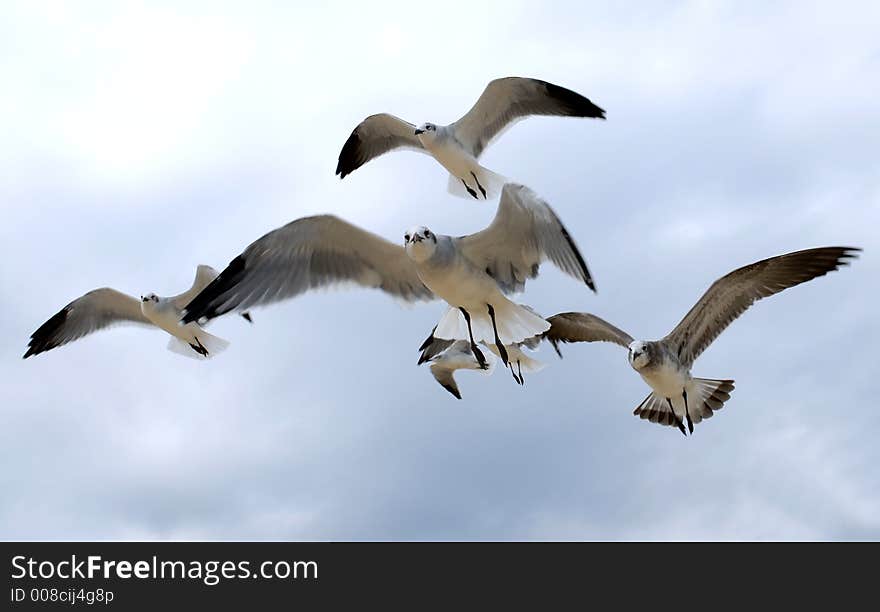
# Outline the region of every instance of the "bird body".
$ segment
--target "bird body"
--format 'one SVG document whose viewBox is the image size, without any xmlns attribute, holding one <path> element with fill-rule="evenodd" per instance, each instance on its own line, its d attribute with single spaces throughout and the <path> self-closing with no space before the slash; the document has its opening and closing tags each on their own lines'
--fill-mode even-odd
<svg viewBox="0 0 880 612">
<path fill-rule="evenodd" d="M 228 341 L 209 333 L 194 322 L 181 325 L 182 307 L 176 304 L 174 298 L 162 297 L 151 294 L 142 298 L 141 305 L 142 314 L 153 324 L 168 333 L 173 337 L 169 340 L 168 349 L 185 356 L 197 358 L 201 356 L 207 358 L 225 350 L 229 345 Z"/>
<path fill-rule="evenodd" d="M 428 153 L 450 173 L 448 191 L 454 195 L 486 200 L 496 197 L 502 187 L 508 181 L 503 177 L 482 166 L 474 155 L 467 150 L 456 138 L 452 126 L 437 126 L 433 129 L 419 129 L 415 132 L 424 150 Z"/>
</svg>

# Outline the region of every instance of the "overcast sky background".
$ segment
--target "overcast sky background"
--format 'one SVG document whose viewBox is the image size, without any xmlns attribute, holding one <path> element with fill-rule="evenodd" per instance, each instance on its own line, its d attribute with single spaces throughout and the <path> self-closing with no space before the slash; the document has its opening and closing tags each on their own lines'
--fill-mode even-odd
<svg viewBox="0 0 880 612">
<path fill-rule="evenodd" d="M 880 8 L 876 2 L 794 3 L 515 3 L 365 4 L 4 2 L 0 11 L 0 303 L 0 537 L 7 539 L 874 539 L 880 537 L 880 427 L 877 422 L 880 147 Z M 548 266 L 521 298 L 546 315 L 569 310 L 593 311 L 643 339 L 661 338 L 673 327 L 713 280 L 736 267 L 783 252 L 822 245 L 860 245 L 866 252 L 853 266 L 761 302 L 730 327 L 696 363 L 694 375 L 737 379 L 731 401 L 689 439 L 631 415 L 649 390 L 614 345 L 568 345 L 562 362 L 543 346 L 547 368 L 518 387 L 503 369 L 491 377 L 459 373 L 464 401 L 456 401 L 416 364 L 416 348 L 444 309 L 440 303 L 403 307 L 375 290 L 346 290 L 311 294 L 255 312 L 253 327 L 234 316 L 218 320 L 210 330 L 233 342 L 228 352 L 207 363 L 168 353 L 162 332 L 118 327 L 23 362 L 28 335 L 70 300 L 96 287 L 171 295 L 188 287 L 199 262 L 221 268 L 261 234 L 303 215 L 331 212 L 396 241 L 414 223 L 454 235 L 485 227 L 497 206 L 448 196 L 444 169 L 426 157 L 403 152 L 374 161 L 341 182 L 333 175 L 338 152 L 356 123 L 383 110 L 417 123 L 454 121 L 470 107 L 490 79 L 510 75 L 538 77 L 579 91 L 607 110 L 607 122 L 533 117 L 507 132 L 483 157 L 486 166 L 529 185 L 553 205 L 580 246 L 598 284 L 598 296 Z"/>
</svg>

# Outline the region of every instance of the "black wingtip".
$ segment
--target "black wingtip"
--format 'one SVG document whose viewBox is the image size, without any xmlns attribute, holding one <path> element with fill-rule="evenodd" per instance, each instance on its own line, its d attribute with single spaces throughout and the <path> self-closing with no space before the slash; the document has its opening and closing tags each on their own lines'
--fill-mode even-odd
<svg viewBox="0 0 880 612">
<path fill-rule="evenodd" d="M 606 119 L 606 115 L 605 110 L 599 107 L 587 98 L 576 92 L 549 82 L 543 81 L 546 87 L 548 96 L 562 103 L 568 115 L 578 117 L 601 119 Z"/>
<path fill-rule="evenodd" d="M 586 263 L 579 249 L 567 229 L 556 216 L 562 231 L 562 233 L 575 257 L 577 261 L 584 283 L 595 293 L 597 293 L 597 289 Z"/>
<path fill-rule="evenodd" d="M 65 307 L 50 318 L 31 334 L 27 350 L 22 359 L 48 351 L 60 345 L 55 339 L 56 334 L 66 321 L 69 309 Z"/>
<path fill-rule="evenodd" d="M 361 140 L 357 132 L 357 128 L 355 128 L 343 146 L 338 158 L 338 162 L 335 173 L 342 180 L 349 174 L 362 165 L 360 161 L 360 154 Z"/>
<path fill-rule="evenodd" d="M 434 342 L 434 334 L 436 330 L 437 326 L 435 325 L 429 335 L 418 348 L 419 351 L 423 351 Z"/>
<path fill-rule="evenodd" d="M 181 322 L 185 324 L 203 319 L 210 320 L 227 312 L 233 308 L 229 307 L 221 307 L 216 303 L 218 298 L 234 286 L 243 272 L 246 264 L 244 256 L 240 255 L 231 261 L 229 265 L 195 297 L 185 306 Z"/>
<path fill-rule="evenodd" d="M 462 397 L 457 389 L 451 385 L 450 385 L 442 383 L 440 384 L 451 394 L 455 397 L 461 401 Z"/>
</svg>

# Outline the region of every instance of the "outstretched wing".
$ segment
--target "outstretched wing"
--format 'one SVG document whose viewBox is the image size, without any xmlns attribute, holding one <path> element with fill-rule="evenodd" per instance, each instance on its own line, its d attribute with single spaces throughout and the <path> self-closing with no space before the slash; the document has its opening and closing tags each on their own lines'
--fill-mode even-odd
<svg viewBox="0 0 880 612">
<path fill-rule="evenodd" d="M 425 152 L 414 132 L 415 126 L 392 115 L 383 113 L 369 116 L 354 129 L 340 152 L 336 173 L 341 179 L 369 161 L 397 148 L 409 148 Z"/>
<path fill-rule="evenodd" d="M 404 248 L 331 215 L 322 215 L 298 219 L 265 235 L 247 247 L 243 253 L 231 261 L 227 268 L 186 306 L 183 322 L 197 321 L 203 317 L 210 319 L 233 310 L 241 312 L 253 306 L 262 305 L 293 297 L 309 290 L 350 282 L 363 286 L 377 288 L 393 296 L 409 301 L 433 299 L 433 294 L 419 279 L 415 266 L 406 255 Z"/>
<path fill-rule="evenodd" d="M 675 352 L 683 365 L 689 367 L 722 331 L 756 301 L 825 274 L 849 263 L 850 259 L 856 257 L 860 249 L 848 247 L 824 247 L 799 251 L 759 261 L 740 268 L 715 281 L 677 326 L 664 339 L 668 347 Z"/>
<path fill-rule="evenodd" d="M 42 325 L 31 335 L 24 358 L 44 352 L 78 339 L 91 333 L 118 323 L 134 323 L 152 326 L 152 324 L 142 313 L 139 301 L 135 298 L 110 288 L 99 288 L 91 291 L 71 302 Z"/>
<path fill-rule="evenodd" d="M 182 309 L 187 304 L 218 276 L 218 272 L 213 267 L 206 265 L 198 265 L 195 278 L 190 289 L 174 297 L 170 298 L 173 303 L 178 309 Z"/>
<path fill-rule="evenodd" d="M 531 115 L 549 115 L 605 119 L 605 111 L 580 94 L 554 84 L 532 78 L 508 77 L 494 80 L 490 82 L 474 106 L 460 119 L 452 125 L 456 138 L 474 157 L 478 157 L 491 141 L 511 123 Z"/>
<path fill-rule="evenodd" d="M 462 254 L 476 266 L 487 271 L 506 293 L 522 291 L 527 279 L 536 277 L 541 263 L 548 259 L 561 270 L 579 280 L 595 291 L 595 286 L 585 262 L 575 243 L 551 207 L 525 186 L 508 182 L 503 188 L 497 213 L 491 224 L 485 230 L 457 239 L 457 246 Z"/>
<path fill-rule="evenodd" d="M 550 341 L 556 351 L 561 356 L 558 343 L 591 342 L 613 342 L 627 349 L 633 339 L 630 335 L 604 320 L 589 313 L 568 312 L 554 315 L 547 319 L 551 326 L 545 334 L 546 339 Z"/>
</svg>

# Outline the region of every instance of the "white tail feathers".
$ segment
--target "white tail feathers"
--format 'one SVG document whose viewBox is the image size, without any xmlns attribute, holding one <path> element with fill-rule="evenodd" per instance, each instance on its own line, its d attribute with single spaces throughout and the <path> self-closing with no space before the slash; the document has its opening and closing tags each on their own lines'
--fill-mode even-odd
<svg viewBox="0 0 880 612">
<path fill-rule="evenodd" d="M 506 345 L 518 343 L 543 333 L 550 328 L 550 323 L 525 307 L 506 300 L 495 306 L 495 321 L 501 343 Z M 469 340 L 467 324 L 463 315 L 458 308 L 451 308 L 443 315 L 433 335 L 440 339 Z M 495 344 L 495 337 L 492 322 L 487 307 L 476 312 L 469 310 L 474 341 Z"/>
<path fill-rule="evenodd" d="M 688 410 L 694 425 L 702 420 L 710 418 L 716 410 L 720 410 L 725 402 L 730 398 L 730 394 L 734 389 L 734 380 L 694 378 L 687 383 L 688 401 Z"/>
<path fill-rule="evenodd" d="M 498 197 L 504 184 L 509 182 L 507 178 L 491 171 L 479 165 L 473 176 L 458 177 L 451 174 L 449 176 L 447 188 L 450 194 L 467 199 L 488 200 Z"/>
<path fill-rule="evenodd" d="M 194 334 L 194 339 L 190 342 L 185 341 L 173 336 L 169 340 L 167 347 L 169 351 L 191 358 L 199 360 L 208 359 L 223 351 L 229 346 L 229 342 L 217 336 L 215 336 L 201 329 Z"/>
<path fill-rule="evenodd" d="M 715 411 L 721 409 L 724 403 L 730 398 L 730 394 L 734 388 L 734 380 L 725 380 L 694 378 L 689 381 L 685 387 L 688 398 L 686 415 L 683 396 L 667 399 L 659 396 L 653 392 L 634 410 L 633 414 L 649 421 L 663 425 L 676 426 L 684 432 L 683 425 L 689 415 L 692 422 L 695 425 L 712 416 Z M 674 413 L 670 409 L 670 401 L 672 402 Z"/>
</svg>

